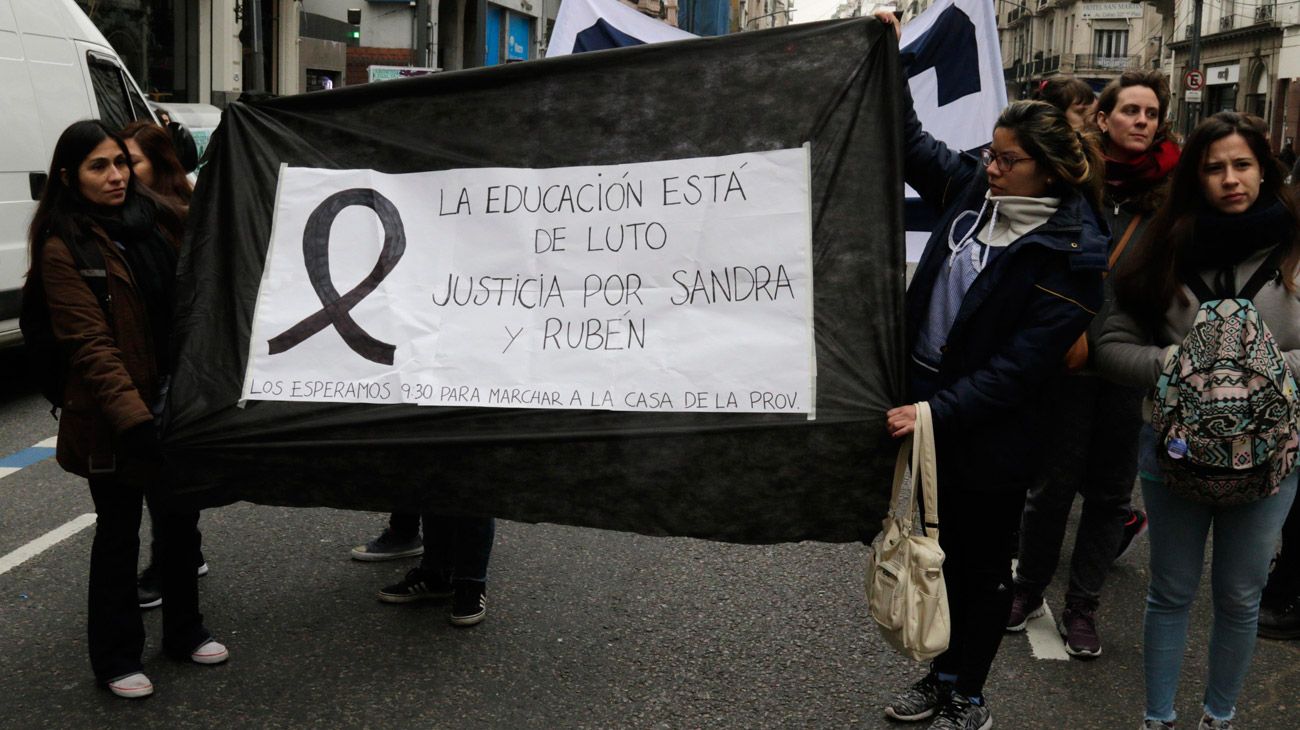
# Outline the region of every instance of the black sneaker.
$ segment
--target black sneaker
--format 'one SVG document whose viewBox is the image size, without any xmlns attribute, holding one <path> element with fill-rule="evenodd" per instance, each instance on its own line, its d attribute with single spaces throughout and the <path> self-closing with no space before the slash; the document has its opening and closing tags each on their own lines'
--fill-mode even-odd
<svg viewBox="0 0 1300 730">
<path fill-rule="evenodd" d="M 1145 533 L 1148 527 L 1148 519 L 1146 513 L 1137 509 L 1131 509 L 1123 528 L 1122 538 L 1115 559 L 1120 560 L 1129 553 L 1137 539 Z"/>
<path fill-rule="evenodd" d="M 486 610 L 486 581 L 464 580 L 454 580 L 453 584 L 454 590 L 451 613 L 449 619 L 452 625 L 460 627 L 466 627 L 478 624 L 485 618 Z"/>
<path fill-rule="evenodd" d="M 890 718 L 902 721 L 918 721 L 930 718 L 947 702 L 954 688 L 951 683 L 941 681 L 935 672 L 931 671 L 922 679 L 895 697 L 884 709 L 885 715 Z"/>
<path fill-rule="evenodd" d="M 408 537 L 399 536 L 394 534 L 391 529 L 385 528 L 381 535 L 369 541 L 363 545 L 352 548 L 350 553 L 353 560 L 372 562 L 384 561 L 423 555 L 424 549 L 423 542 L 418 534 Z"/>
<path fill-rule="evenodd" d="M 990 709 L 984 704 L 975 704 L 967 697 L 957 694 L 952 694 L 949 700 L 940 711 L 936 719 L 930 726 L 930 730 L 989 730 L 993 725 Z"/>
<path fill-rule="evenodd" d="M 453 593 L 450 581 L 442 574 L 417 567 L 409 571 L 401 582 L 382 588 L 378 594 L 378 599 L 383 602 L 394 603 L 406 603 L 421 600 L 437 600 L 449 598 Z"/>
<path fill-rule="evenodd" d="M 161 606 L 163 598 L 159 577 L 155 568 L 151 565 L 139 574 L 137 584 L 137 592 L 140 609 L 149 609 Z"/>
<path fill-rule="evenodd" d="M 1083 659 L 1097 658 L 1102 652 L 1101 642 L 1096 626 L 1095 612 L 1083 606 L 1077 605 L 1067 605 L 1058 623 L 1058 630 L 1065 641 L 1065 648 L 1068 654 Z"/>
<path fill-rule="evenodd" d="M 1300 639 L 1300 596 L 1296 596 L 1289 601 L 1278 602 L 1268 601 L 1262 602 L 1260 607 L 1257 632 L 1259 637 L 1278 640 L 1289 640 Z"/>
</svg>

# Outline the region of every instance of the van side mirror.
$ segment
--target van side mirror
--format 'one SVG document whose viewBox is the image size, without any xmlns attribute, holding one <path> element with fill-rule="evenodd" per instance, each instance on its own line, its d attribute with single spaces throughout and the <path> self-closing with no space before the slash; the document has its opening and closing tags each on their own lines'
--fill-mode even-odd
<svg viewBox="0 0 1300 730">
<path fill-rule="evenodd" d="M 175 121 L 167 122 L 166 128 L 169 133 L 180 163 L 187 173 L 192 172 L 198 167 L 198 155 L 196 142 L 188 129 L 183 125 Z"/>
</svg>

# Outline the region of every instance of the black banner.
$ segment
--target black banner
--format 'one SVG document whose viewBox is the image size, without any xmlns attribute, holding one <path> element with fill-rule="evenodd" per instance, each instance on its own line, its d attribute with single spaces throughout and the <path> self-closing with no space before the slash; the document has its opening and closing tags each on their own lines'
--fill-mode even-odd
<svg viewBox="0 0 1300 730">
<path fill-rule="evenodd" d="M 347 88 L 228 107 L 200 179 L 182 259 L 176 361 L 165 426 L 168 467 L 178 492 L 200 506 L 234 501 L 379 510 L 417 508 L 738 542 L 851 541 L 873 536 L 886 509 L 896 445 L 884 435 L 883 412 L 903 399 L 902 306 L 904 267 L 898 61 L 892 34 L 870 18 L 615 50 Z M 400 173 L 478 167 L 551 167 L 641 162 L 798 147 L 811 141 L 816 419 L 780 414 L 656 413 L 254 402 L 238 407 L 281 164 Z M 341 296 L 328 276 L 328 251 L 305 239 L 304 252 L 320 264 L 311 280 L 323 308 L 284 333 L 264 333 L 284 350 L 309 337 L 340 336 L 362 357 L 392 359 L 392 343 L 377 342 L 347 312 L 380 282 L 404 249 L 404 234 L 386 225 L 384 249 L 369 277 Z M 332 217 L 349 204 L 369 206 L 382 218 L 382 201 L 343 196 L 317 221 L 327 239 Z"/>
</svg>

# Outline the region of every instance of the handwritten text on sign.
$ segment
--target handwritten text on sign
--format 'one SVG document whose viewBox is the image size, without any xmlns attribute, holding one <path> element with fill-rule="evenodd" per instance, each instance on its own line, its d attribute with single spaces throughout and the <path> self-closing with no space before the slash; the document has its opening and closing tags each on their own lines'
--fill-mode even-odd
<svg viewBox="0 0 1300 730">
<path fill-rule="evenodd" d="M 488 168 L 392 175 L 372 171 L 281 168 L 270 249 L 256 305 L 243 399 L 263 400 L 622 410 L 815 413 L 808 155 L 803 149 L 610 166 L 539 169 Z"/>
</svg>

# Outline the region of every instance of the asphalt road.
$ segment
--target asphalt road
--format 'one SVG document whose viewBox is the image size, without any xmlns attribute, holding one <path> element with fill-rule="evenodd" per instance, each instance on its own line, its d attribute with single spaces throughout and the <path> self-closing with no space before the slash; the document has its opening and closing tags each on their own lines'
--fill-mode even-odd
<svg viewBox="0 0 1300 730">
<path fill-rule="evenodd" d="M 160 613 L 147 613 L 146 668 L 158 690 L 146 701 L 119 700 L 93 685 L 84 646 L 86 576 L 92 526 L 0 575 L 0 727 L 655 728 L 889 728 L 879 709 L 892 692 L 914 680 L 924 670 L 891 653 L 869 625 L 861 595 L 862 546 L 812 543 L 757 547 L 649 537 L 559 526 L 499 522 L 489 585 L 488 620 L 476 627 L 458 630 L 447 623 L 445 605 L 381 605 L 374 592 L 416 564 L 414 560 L 372 564 L 350 561 L 347 550 L 382 528 L 384 515 L 321 509 L 289 509 L 240 504 L 206 512 L 201 522 L 211 574 L 199 582 L 208 625 L 231 647 L 231 662 L 206 668 L 167 660 L 159 654 Z M 1144 544 L 1113 570 L 1100 616 L 1105 654 L 1095 662 L 1036 660 L 1025 635 L 1007 637 L 987 689 L 997 728 L 1134 728 L 1142 716 L 1140 641 L 1146 555 Z M 0 479 L 0 558 L 93 509 L 85 485 L 47 459 Z M 1239 708 L 1241 728 L 1300 729 L 1300 642 L 1261 642 Z M 20 387 L 11 365 L 0 361 L 0 457 L 55 435 L 55 425 L 39 397 Z M 1194 725 L 1205 667 L 1210 605 L 1205 591 L 1198 602 L 1178 708 Z M 1060 609 L 1059 580 L 1048 601 Z"/>
</svg>

